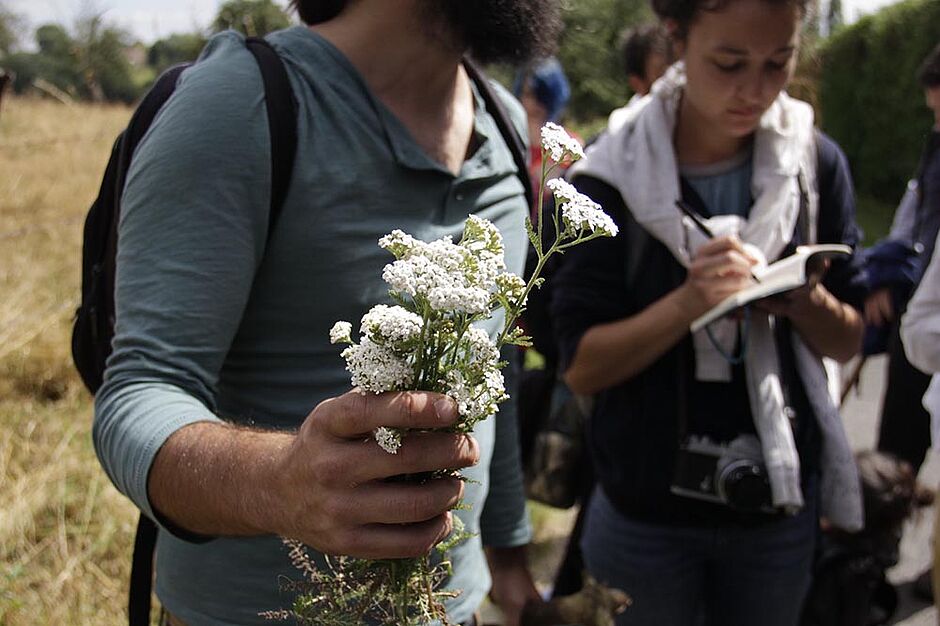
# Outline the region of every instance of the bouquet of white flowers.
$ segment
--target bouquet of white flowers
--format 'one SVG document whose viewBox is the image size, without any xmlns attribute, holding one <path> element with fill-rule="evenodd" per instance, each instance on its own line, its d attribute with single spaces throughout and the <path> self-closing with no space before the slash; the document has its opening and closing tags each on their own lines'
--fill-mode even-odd
<svg viewBox="0 0 940 626">
<path fill-rule="evenodd" d="M 528 345 L 528 340 L 515 323 L 532 288 L 540 284 L 539 274 L 550 255 L 600 236 L 616 236 L 617 227 L 599 206 L 562 179 L 546 180 L 559 163 L 574 161 L 584 156 L 580 144 L 554 123 L 542 128 L 543 163 L 538 206 L 542 206 L 544 188 L 552 190 L 554 197 L 554 242 L 545 249 L 541 213 L 536 225 L 526 218 L 527 233 L 539 259 L 530 281 L 505 271 L 503 239 L 494 225 L 472 214 L 466 222 L 462 239 L 455 244 L 449 237 L 430 242 L 420 241 L 397 229 L 378 242 L 396 258 L 382 272 L 395 306 L 378 304 L 361 318 L 358 343 L 352 338 L 352 323 L 338 321 L 330 331 L 331 342 L 350 344 L 342 352 L 353 383 L 363 394 L 407 390 L 424 390 L 446 394 L 455 400 L 460 416 L 456 431 L 470 433 L 477 423 L 497 413 L 499 403 L 507 399 L 499 352 L 504 344 Z M 369 561 L 342 557 L 330 560 L 326 571 L 313 566 L 301 544 L 289 541 L 294 562 L 307 578 L 292 611 L 280 612 L 277 616 L 295 618 L 299 623 L 323 626 L 374 621 L 402 626 L 425 624 L 436 619 L 448 624 L 442 600 L 457 593 L 437 589 L 450 572 L 446 551 L 467 537 L 455 515 L 453 534 L 436 548 L 443 557 L 436 562 L 430 558 Z M 395 454 L 408 433 L 389 428 L 377 428 L 373 438 L 388 453 Z M 499 308 L 505 309 L 505 323 L 496 340 L 474 324 L 491 316 Z M 403 480 L 433 480 L 442 476 L 460 476 L 455 470 L 428 476 L 407 476 Z"/>
</svg>

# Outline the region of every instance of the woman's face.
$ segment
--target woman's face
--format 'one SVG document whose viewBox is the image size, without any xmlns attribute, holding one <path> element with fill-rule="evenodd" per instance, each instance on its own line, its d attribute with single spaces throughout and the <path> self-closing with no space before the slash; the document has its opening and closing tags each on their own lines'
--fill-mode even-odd
<svg viewBox="0 0 940 626">
<path fill-rule="evenodd" d="M 700 11 L 689 26 L 685 39 L 678 43 L 677 51 L 685 62 L 687 78 L 683 105 L 691 108 L 696 119 L 713 130 L 730 137 L 739 138 L 747 136 L 755 130 L 762 115 L 786 85 L 793 72 L 800 35 L 801 12 L 794 2 L 770 2 L 763 0 L 732 0 L 719 11 Z"/>
</svg>

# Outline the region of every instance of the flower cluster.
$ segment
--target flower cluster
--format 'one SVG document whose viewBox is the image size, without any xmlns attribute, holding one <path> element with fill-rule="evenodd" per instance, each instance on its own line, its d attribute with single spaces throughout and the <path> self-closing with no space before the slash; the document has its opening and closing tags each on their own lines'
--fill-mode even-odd
<svg viewBox="0 0 940 626">
<path fill-rule="evenodd" d="M 539 259 L 529 281 L 505 271 L 503 240 L 496 226 L 474 215 L 468 218 L 459 244 L 446 237 L 427 243 L 397 229 L 379 240 L 379 245 L 396 258 L 381 273 L 397 306 L 376 305 L 361 318 L 358 344 L 352 338 L 352 323 L 338 321 L 329 332 L 331 342 L 349 344 L 342 352 L 353 385 L 363 394 L 402 390 L 423 390 L 447 394 L 456 402 L 460 417 L 453 430 L 470 433 L 476 424 L 498 412 L 498 404 L 508 398 L 501 369 L 500 350 L 506 344 L 528 345 L 528 339 L 515 324 L 533 287 L 540 284 L 539 274 L 550 255 L 597 237 L 616 235 L 617 227 L 598 205 L 559 178 L 547 184 L 555 197 L 555 241 L 543 248 L 541 214 L 536 227 L 526 218 L 526 230 Z M 360 623 L 366 614 L 395 625 L 411 625 L 434 619 L 448 624 L 441 600 L 443 592 L 434 590 L 450 567 L 446 561 L 433 567 L 427 558 L 371 562 L 339 557 L 332 565 L 333 572 L 310 575 L 314 589 L 299 599 L 290 615 L 303 624 Z M 545 187 L 548 174 L 560 164 L 584 157 L 580 144 L 554 123 L 542 128 L 543 170 L 540 191 Z M 397 453 L 407 432 L 381 426 L 372 434 L 379 447 L 391 454 Z M 495 340 L 478 325 L 499 308 L 506 310 L 503 328 Z M 467 536 L 458 530 L 436 548 L 442 555 Z M 458 474 L 444 469 L 431 477 Z"/>
<path fill-rule="evenodd" d="M 577 191 L 574 186 L 563 179 L 557 178 L 549 181 L 545 184 L 552 192 L 560 206 L 565 233 L 577 238 L 595 233 L 613 237 L 617 235 L 618 228 L 609 215 L 602 210 L 601 206 L 585 195 Z"/>
<path fill-rule="evenodd" d="M 478 422 L 496 413 L 498 403 L 506 398 L 496 343 L 486 332 L 472 324 L 485 318 L 500 304 L 515 304 L 524 296 L 525 284 L 518 276 L 505 272 L 504 251 L 501 235 L 494 225 L 476 216 L 467 219 L 462 239 L 457 245 L 448 237 L 425 243 L 397 230 L 382 238 L 378 244 L 397 258 L 384 268 L 383 275 L 398 306 L 376 305 L 361 318 L 359 344 L 351 340 L 351 323 L 338 321 L 330 331 L 331 342 L 351 343 L 342 353 L 353 383 L 363 392 L 378 393 L 416 388 L 446 393 L 456 400 L 462 420 L 458 429 L 468 431 Z M 396 453 L 401 441 L 401 433 L 382 427 L 374 433 L 376 441 L 388 452 Z"/>
<path fill-rule="evenodd" d="M 554 123 L 550 122 L 542 127 L 541 131 L 542 149 L 556 163 L 560 163 L 577 160 L 584 157 L 584 152 L 580 143 L 569 135 L 562 127 Z"/>
</svg>

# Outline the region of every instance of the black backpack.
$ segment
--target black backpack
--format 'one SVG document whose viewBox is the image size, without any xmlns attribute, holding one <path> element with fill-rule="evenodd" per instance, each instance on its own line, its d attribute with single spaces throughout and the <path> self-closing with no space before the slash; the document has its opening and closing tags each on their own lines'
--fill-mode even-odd
<svg viewBox="0 0 940 626">
<path fill-rule="evenodd" d="M 139 105 L 125 129 L 116 140 L 100 186 L 99 192 L 86 217 L 83 235 L 82 282 L 81 302 L 75 314 L 71 344 L 74 364 L 86 386 L 93 395 L 102 385 L 106 361 L 111 352 L 115 321 L 114 287 L 115 283 L 117 238 L 121 198 L 134 151 L 162 107 L 175 91 L 179 77 L 192 63 L 173 66 L 161 75 Z M 248 37 L 245 43 L 259 65 L 263 81 L 271 142 L 272 187 L 268 234 L 272 232 L 289 187 L 297 146 L 297 105 L 286 70 L 280 57 L 265 39 Z M 141 513 L 136 531 L 129 592 L 128 617 L 130 626 L 149 625 L 154 551 L 158 529 L 153 521 Z M 532 201 L 525 143 L 512 123 L 504 106 L 484 75 L 469 59 L 464 59 L 464 67 L 477 88 L 512 154 L 529 207 Z"/>
<path fill-rule="evenodd" d="M 126 128 L 115 141 L 99 192 L 86 217 L 83 236 L 82 285 L 81 303 L 76 312 L 72 337 L 72 355 L 76 368 L 87 388 L 94 394 L 102 384 L 105 362 L 111 351 L 111 341 L 114 331 L 114 285 L 118 222 L 120 218 L 120 201 L 133 153 L 161 108 L 175 91 L 179 77 L 191 64 L 173 66 L 160 76 L 141 102 Z M 289 184 L 296 147 L 296 106 L 287 74 L 278 55 L 264 39 L 248 38 L 246 45 L 257 61 L 263 78 L 272 149 L 272 189 L 269 222 L 274 225 Z"/>
</svg>

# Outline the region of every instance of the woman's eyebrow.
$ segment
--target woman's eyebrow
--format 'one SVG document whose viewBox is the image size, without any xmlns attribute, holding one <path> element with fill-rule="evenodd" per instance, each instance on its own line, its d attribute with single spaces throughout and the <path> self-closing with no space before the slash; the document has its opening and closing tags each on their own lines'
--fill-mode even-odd
<svg viewBox="0 0 940 626">
<path fill-rule="evenodd" d="M 747 56 L 750 54 L 747 50 L 728 45 L 721 45 L 715 48 L 715 52 L 741 56 Z M 784 53 L 790 53 L 795 51 L 796 47 L 792 45 L 788 45 L 780 48 L 773 52 L 774 55 Z"/>
</svg>

